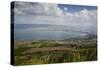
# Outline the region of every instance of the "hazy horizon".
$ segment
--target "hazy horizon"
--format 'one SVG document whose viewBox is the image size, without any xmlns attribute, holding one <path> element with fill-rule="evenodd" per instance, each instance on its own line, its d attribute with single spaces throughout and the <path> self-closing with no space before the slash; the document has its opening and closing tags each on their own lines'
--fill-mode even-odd
<svg viewBox="0 0 100 67">
<path fill-rule="evenodd" d="M 14 5 L 15 7 L 11 9 L 12 11 L 12 17 L 14 13 L 14 20 L 15 28 L 14 26 L 15 32 L 14 30 L 15 34 L 15 39 L 16 37 L 20 39 L 22 36 L 22 39 L 27 38 L 31 38 L 35 39 L 36 38 L 40 39 L 42 38 L 47 39 L 51 37 L 53 37 L 50 39 L 54 38 L 59 39 L 59 38 L 63 39 L 70 37 L 76 37 L 85 35 L 90 34 L 97 34 L 97 7 L 95 6 L 72 5 L 64 4 L 48 3 L 27 2 L 21 2 L 15 1 Z"/>
</svg>

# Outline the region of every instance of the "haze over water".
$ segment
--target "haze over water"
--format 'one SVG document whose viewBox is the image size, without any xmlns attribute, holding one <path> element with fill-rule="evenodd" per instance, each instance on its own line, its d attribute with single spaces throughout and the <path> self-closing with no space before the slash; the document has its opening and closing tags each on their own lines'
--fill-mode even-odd
<svg viewBox="0 0 100 67">
<path fill-rule="evenodd" d="M 62 40 L 75 37 L 81 37 L 87 34 L 85 33 L 75 31 L 73 31 L 69 28 L 63 26 L 53 25 L 49 25 L 45 24 L 47 25 L 40 24 L 42 25 L 38 24 L 16 24 L 15 27 L 14 36 L 15 34 L 15 40 Z"/>
</svg>

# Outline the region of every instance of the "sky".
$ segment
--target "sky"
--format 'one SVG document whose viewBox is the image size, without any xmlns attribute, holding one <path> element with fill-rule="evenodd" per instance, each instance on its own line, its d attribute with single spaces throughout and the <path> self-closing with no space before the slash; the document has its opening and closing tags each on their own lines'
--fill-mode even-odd
<svg viewBox="0 0 100 67">
<path fill-rule="evenodd" d="M 16 21 L 13 23 L 18 24 L 46 24 L 61 25 L 76 26 L 89 27 L 96 28 L 97 26 L 97 7 L 95 6 L 89 6 L 75 5 L 61 4 L 51 3 L 47 3 L 31 2 L 24 2 L 18 1 L 14 3 L 14 7 L 12 9 L 12 14 L 14 11 L 14 19 L 15 17 L 14 21 Z"/>
</svg>

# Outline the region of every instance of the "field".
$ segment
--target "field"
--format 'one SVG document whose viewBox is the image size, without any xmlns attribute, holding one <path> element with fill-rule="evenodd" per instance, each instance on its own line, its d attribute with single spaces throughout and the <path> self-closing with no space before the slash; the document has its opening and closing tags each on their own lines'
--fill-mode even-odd
<svg viewBox="0 0 100 67">
<path fill-rule="evenodd" d="M 96 38 L 75 38 L 77 39 L 71 38 L 73 39 L 57 40 L 41 40 L 25 41 L 15 41 L 14 46 L 14 60 L 15 64 L 13 65 L 23 65 L 38 64 L 44 64 L 59 63 L 77 62 L 88 61 L 93 61 L 97 60 L 97 42 Z"/>
</svg>

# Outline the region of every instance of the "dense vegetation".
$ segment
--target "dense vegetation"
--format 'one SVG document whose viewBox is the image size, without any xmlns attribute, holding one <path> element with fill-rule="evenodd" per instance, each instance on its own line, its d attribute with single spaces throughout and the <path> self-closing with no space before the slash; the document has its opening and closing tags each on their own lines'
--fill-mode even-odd
<svg viewBox="0 0 100 67">
<path fill-rule="evenodd" d="M 30 41 L 26 42 L 24 41 L 18 42 L 20 41 L 16 41 L 14 45 L 15 45 L 14 47 L 14 51 L 15 65 L 21 65 L 36 64 L 41 64 L 60 63 L 73 62 L 86 61 L 90 61 L 97 60 L 97 41 L 94 37 L 94 39 L 74 39 L 58 40 L 46 40 Z"/>
</svg>

